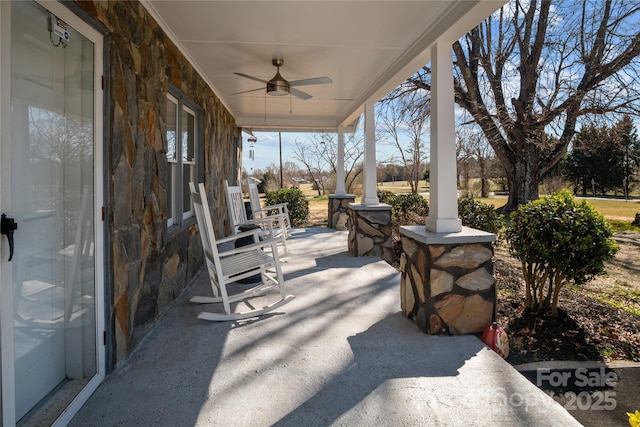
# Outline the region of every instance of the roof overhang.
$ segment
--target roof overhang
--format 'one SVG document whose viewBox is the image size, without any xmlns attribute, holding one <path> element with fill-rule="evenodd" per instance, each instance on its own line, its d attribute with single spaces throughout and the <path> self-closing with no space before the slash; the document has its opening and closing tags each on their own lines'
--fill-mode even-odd
<svg viewBox="0 0 640 427">
<path fill-rule="evenodd" d="M 506 0 L 349 1 L 187 1 L 143 0 L 145 6 L 182 52 L 187 57 L 235 118 L 237 126 L 258 131 L 292 131 L 301 132 L 334 131 L 341 126 L 349 130 L 363 111 L 365 103 L 378 101 L 424 65 L 430 62 L 430 48 L 436 40 L 453 42 L 474 27 L 504 4 Z M 278 96 L 267 95 L 266 90 L 250 91 L 267 85 L 233 73 L 241 73 L 269 81 L 276 73 L 272 60 L 278 58 L 285 60 L 279 72 L 289 81 L 325 76 L 331 79 L 333 83 L 297 87 L 313 97 L 306 101 L 290 95 Z"/>
</svg>

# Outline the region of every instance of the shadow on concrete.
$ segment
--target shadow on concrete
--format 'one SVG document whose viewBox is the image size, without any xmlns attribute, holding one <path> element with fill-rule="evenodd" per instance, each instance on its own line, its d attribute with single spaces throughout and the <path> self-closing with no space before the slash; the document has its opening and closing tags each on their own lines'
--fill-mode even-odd
<svg viewBox="0 0 640 427">
<path fill-rule="evenodd" d="M 391 380 L 421 377 L 436 377 L 457 376 L 459 367 L 465 363 L 464 356 L 453 360 L 448 352 L 435 349 L 425 344 L 422 348 L 418 349 L 414 346 L 407 346 L 402 341 L 408 337 L 397 336 L 399 327 L 412 327 L 401 313 L 396 313 L 378 322 L 365 331 L 347 338 L 354 357 L 347 366 L 327 383 L 313 396 L 277 422 L 275 426 L 292 426 L 309 425 L 310 420 L 312 425 L 332 425 L 358 405 L 368 399 L 376 402 L 375 406 L 365 403 L 369 410 L 375 411 L 384 420 L 386 412 L 392 414 L 398 410 L 393 399 L 371 397 L 376 394 L 387 395 L 385 390 Z M 411 356 L 419 350 L 420 358 Z M 477 351 L 483 346 L 478 342 Z M 476 354 L 470 351 L 469 355 Z"/>
<path fill-rule="evenodd" d="M 209 384 L 215 370 L 221 361 L 223 346 L 229 332 L 236 326 L 231 323 L 207 323 L 196 318 L 201 306 L 188 303 L 188 295 L 183 295 L 147 335 L 134 352 L 103 383 L 71 422 L 69 426 L 169 426 L 196 425 L 199 412 L 208 395 Z M 194 280 L 190 290 L 195 293 L 207 295 L 211 292 L 205 269 Z"/>
<path fill-rule="evenodd" d="M 400 313 L 399 273 L 385 262 L 375 258 L 354 258 L 345 253 L 346 233 L 318 230 L 304 230 L 291 239 L 290 255 L 283 267 L 288 289 L 296 298 L 279 310 L 261 318 L 238 322 L 209 322 L 196 319 L 203 306 L 187 302 L 191 295 L 211 293 L 208 277 L 204 271 L 157 324 L 130 358 L 115 372 L 109 376 L 71 422 L 71 426 L 203 426 L 422 425 L 465 425 L 471 416 L 477 425 L 569 426 L 578 424 L 561 407 L 486 347 L 474 336 L 439 337 L 426 335 Z M 255 304 L 260 305 L 277 295 L 269 294 L 256 299 Z M 527 405 L 512 400 L 511 396 L 525 396 Z M 534 411 L 528 402 L 533 402 L 543 409 Z"/>
</svg>

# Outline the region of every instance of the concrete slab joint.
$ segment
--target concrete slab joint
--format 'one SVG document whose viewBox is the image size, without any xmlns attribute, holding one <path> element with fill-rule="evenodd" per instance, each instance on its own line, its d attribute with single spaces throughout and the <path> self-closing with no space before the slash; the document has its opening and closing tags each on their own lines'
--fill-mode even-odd
<svg viewBox="0 0 640 427">
<path fill-rule="evenodd" d="M 496 306 L 496 283 L 493 273 L 493 242 L 496 238 L 492 234 L 464 227 L 461 234 L 457 233 L 432 233 L 421 227 L 401 227 L 402 243 L 401 268 L 401 308 L 404 314 L 415 322 L 427 334 L 452 335 L 478 333 L 483 331 L 493 320 Z"/>
</svg>

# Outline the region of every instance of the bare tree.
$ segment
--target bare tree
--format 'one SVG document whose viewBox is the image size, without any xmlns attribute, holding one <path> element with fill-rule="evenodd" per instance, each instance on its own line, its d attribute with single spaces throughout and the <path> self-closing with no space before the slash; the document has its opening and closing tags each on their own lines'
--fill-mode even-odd
<svg viewBox="0 0 640 427">
<path fill-rule="evenodd" d="M 264 172 L 258 169 L 261 174 L 254 173 L 254 176 L 264 180 L 265 175 L 267 176 L 266 189 L 269 191 L 275 191 L 281 188 L 288 188 L 297 185 L 293 178 L 300 177 L 303 173 L 299 165 L 294 162 L 287 161 L 282 164 L 282 172 L 283 182 L 281 187 L 280 182 L 280 166 L 275 163 L 271 163 L 265 168 Z"/>
<path fill-rule="evenodd" d="M 538 197 L 538 186 L 543 175 L 557 164 L 566 152 L 581 119 L 586 116 L 613 113 L 637 113 L 640 94 L 638 78 L 638 56 L 640 52 L 640 35 L 637 24 L 640 20 L 640 6 L 638 1 L 616 0 L 588 0 L 565 2 L 514 0 L 454 44 L 454 85 L 456 102 L 474 118 L 506 170 L 510 196 L 504 210 L 513 210 L 520 204 Z M 431 90 L 430 67 L 426 66 L 397 91 Z"/>
<path fill-rule="evenodd" d="M 337 134 L 324 133 L 309 134 L 308 138 L 302 141 L 298 140 L 295 141 L 296 146 L 293 152 L 294 158 L 302 163 L 311 177 L 317 185 L 319 195 L 326 194 L 329 175 L 335 177 L 337 170 Z M 345 172 L 345 188 L 348 193 L 354 192 L 358 178 L 362 173 L 362 159 L 364 152 L 363 135 L 359 132 L 345 134 L 345 156 L 344 160 Z"/>
<path fill-rule="evenodd" d="M 394 99 L 386 99 L 378 105 L 382 108 L 378 108 L 378 128 L 382 138 L 398 149 L 400 160 L 407 172 L 412 193 L 417 194 L 419 181 L 422 177 L 427 159 L 427 150 L 424 143 L 424 137 L 429 125 L 430 103 L 422 97 L 416 102 L 416 92 Z"/>
<path fill-rule="evenodd" d="M 66 117 L 49 111 L 33 108 L 29 109 L 29 130 L 32 154 L 36 158 L 49 159 L 59 163 L 77 161 L 83 159 L 91 159 L 93 147 L 93 128 L 92 123 Z"/>
<path fill-rule="evenodd" d="M 326 150 L 326 141 L 315 138 L 311 138 L 306 140 L 295 139 L 295 147 L 293 151 L 293 156 L 302 163 L 315 186 L 319 196 L 326 194 L 325 187 L 326 180 L 322 177 L 327 173 L 328 165 Z"/>
<path fill-rule="evenodd" d="M 480 177 L 480 197 L 488 197 L 490 184 L 489 179 L 491 174 L 489 163 L 494 156 L 493 150 L 481 131 L 474 122 L 465 122 L 461 121 L 456 130 L 456 150 L 458 166 L 458 171 L 462 170 L 465 181 L 464 189 L 468 191 L 468 196 L 474 197 L 474 189 L 469 184 L 469 179 L 473 169 L 474 176 Z M 460 116 L 461 120 L 466 116 Z"/>
<path fill-rule="evenodd" d="M 456 171 L 456 181 L 457 187 L 465 191 L 464 197 L 473 197 L 473 192 L 470 186 L 471 164 L 473 160 L 473 149 L 469 135 L 468 127 L 456 127 L 456 162 L 457 166 Z"/>
<path fill-rule="evenodd" d="M 478 165 L 480 180 L 480 196 L 484 198 L 489 197 L 489 162 L 493 154 L 493 151 L 483 135 L 476 135 L 473 141 L 473 145 Z"/>
<path fill-rule="evenodd" d="M 284 188 L 288 188 L 293 186 L 296 187 L 298 186 L 298 183 L 293 179 L 302 176 L 304 172 L 297 163 L 291 161 L 287 161 L 283 163 L 283 172 Z"/>
</svg>

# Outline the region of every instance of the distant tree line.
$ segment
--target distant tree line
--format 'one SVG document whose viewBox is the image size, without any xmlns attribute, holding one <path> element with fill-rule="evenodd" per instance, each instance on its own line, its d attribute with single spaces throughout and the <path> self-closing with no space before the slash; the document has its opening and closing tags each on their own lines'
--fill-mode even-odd
<svg viewBox="0 0 640 427">
<path fill-rule="evenodd" d="M 611 127 L 591 125 L 583 127 L 577 134 L 573 141 L 571 150 L 567 155 L 561 170 L 569 181 L 573 184 L 574 194 L 590 194 L 594 191 L 601 195 L 620 190 L 624 194 L 628 195 L 638 181 L 637 175 L 640 165 L 640 144 L 630 116 L 626 115 L 617 123 Z"/>
</svg>

